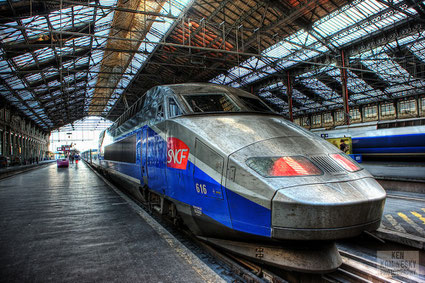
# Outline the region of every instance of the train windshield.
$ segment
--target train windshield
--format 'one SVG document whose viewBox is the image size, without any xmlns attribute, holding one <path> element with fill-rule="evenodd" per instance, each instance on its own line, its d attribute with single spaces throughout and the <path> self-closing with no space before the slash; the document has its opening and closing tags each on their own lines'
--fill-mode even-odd
<svg viewBox="0 0 425 283">
<path fill-rule="evenodd" d="M 188 94 L 183 96 L 189 106 L 191 111 L 195 113 L 208 112 L 239 112 L 244 111 L 261 112 L 274 113 L 271 109 L 259 99 L 247 96 L 243 96 L 237 95 L 238 101 L 240 106 L 237 105 L 230 97 L 223 93 L 217 93 L 215 94 Z"/>
<path fill-rule="evenodd" d="M 184 98 L 193 112 L 197 113 L 202 112 L 237 112 L 241 111 L 239 107 L 225 94 L 192 94 L 188 95 L 183 95 Z"/>
<path fill-rule="evenodd" d="M 238 96 L 238 97 L 247 108 L 252 111 L 259 112 L 269 112 L 269 113 L 273 112 L 266 104 L 259 99 L 254 98 L 250 97 L 242 96 Z"/>
</svg>

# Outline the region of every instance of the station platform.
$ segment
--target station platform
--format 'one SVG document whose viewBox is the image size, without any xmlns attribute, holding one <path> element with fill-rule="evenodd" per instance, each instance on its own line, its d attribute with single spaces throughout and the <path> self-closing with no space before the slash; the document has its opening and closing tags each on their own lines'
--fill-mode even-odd
<svg viewBox="0 0 425 283">
<path fill-rule="evenodd" d="M 425 195 L 421 194 L 405 192 L 387 191 L 387 196 L 381 225 L 386 229 L 395 231 L 400 233 L 412 235 L 423 238 L 425 239 Z"/>
<path fill-rule="evenodd" d="M 15 174 L 35 169 L 39 167 L 40 166 L 48 165 L 50 163 L 56 163 L 56 161 L 54 160 L 45 160 L 43 161 L 39 161 L 39 163 L 34 163 L 25 165 L 13 166 L 6 167 L 0 168 L 0 179 L 15 175 Z"/>
<path fill-rule="evenodd" d="M 0 180 L 0 277 L 2 282 L 44 282 L 48 281 L 59 282 L 105 282 L 219 282 L 223 279 L 207 265 L 194 255 L 163 228 L 159 230 L 143 213 L 149 216 L 146 212 L 135 210 L 132 205 L 109 187 L 81 161 L 79 164 L 71 164 L 69 168 L 59 168 L 54 164 Z"/>
</svg>

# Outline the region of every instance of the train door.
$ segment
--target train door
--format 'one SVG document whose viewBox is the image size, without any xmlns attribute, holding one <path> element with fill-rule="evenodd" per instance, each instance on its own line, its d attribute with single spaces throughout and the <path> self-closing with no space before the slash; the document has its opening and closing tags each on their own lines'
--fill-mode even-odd
<svg viewBox="0 0 425 283">
<path fill-rule="evenodd" d="M 223 199 L 222 186 L 222 178 L 224 162 L 224 158 L 218 154 L 204 143 L 197 139 L 195 139 L 195 157 L 196 155 L 194 170 L 194 186 L 196 190 L 197 194 L 219 199 Z"/>
<path fill-rule="evenodd" d="M 231 221 L 227 202 L 225 199 L 225 191 L 222 185 L 224 181 L 223 177 L 224 165 L 224 158 L 206 144 L 195 138 L 195 152 L 194 181 L 193 187 L 197 196 L 197 201 L 200 212 L 194 211 L 194 217 L 200 214 L 206 215 L 226 226 L 231 228 Z M 204 227 L 202 230 L 209 228 Z M 202 227 L 201 223 L 198 224 Z M 215 231 L 209 231 L 213 233 Z"/>
<path fill-rule="evenodd" d="M 165 194 L 166 186 L 167 188 L 166 175 L 166 151 L 167 145 L 165 133 L 161 131 L 157 125 L 164 122 L 164 109 L 163 100 L 161 99 L 156 107 L 156 114 L 154 119 L 151 124 L 153 125 L 147 128 L 147 177 L 148 185 L 152 190 L 156 191 L 161 194 Z"/>
</svg>

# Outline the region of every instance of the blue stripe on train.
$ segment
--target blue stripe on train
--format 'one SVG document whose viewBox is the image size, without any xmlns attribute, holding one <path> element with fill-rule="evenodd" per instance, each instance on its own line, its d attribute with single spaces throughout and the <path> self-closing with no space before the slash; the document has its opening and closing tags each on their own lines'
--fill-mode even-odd
<svg viewBox="0 0 425 283">
<path fill-rule="evenodd" d="M 139 180 L 142 179 L 141 172 L 141 168 L 139 164 L 135 163 L 131 163 L 117 162 L 113 161 L 103 160 L 102 162 L 102 166 L 106 167 L 106 168 L 115 170 L 126 175 L 130 176 Z"/>
<path fill-rule="evenodd" d="M 202 208 L 202 213 L 224 225 L 239 231 L 269 237 L 271 236 L 271 211 L 235 193 L 230 190 L 223 187 L 206 173 L 189 161 L 186 170 L 182 170 L 165 167 L 165 151 L 166 142 L 155 132 L 148 127 L 150 141 L 148 146 L 151 151 L 148 154 L 151 160 L 148 165 L 149 174 L 156 174 L 156 176 L 148 176 L 154 185 L 151 189 L 167 195 L 176 200 L 191 206 L 196 206 Z M 138 179 L 143 183 L 141 174 L 140 157 L 138 157 L 138 164 L 133 164 L 109 161 L 103 161 L 102 163 L 110 168 Z M 196 189 L 196 183 L 206 185 L 206 193 Z M 138 150 L 142 149 L 141 148 L 138 137 Z M 147 162 L 143 158 L 142 162 Z M 161 191 L 165 188 L 165 192 Z M 164 156 L 157 156 L 163 154 Z"/>
<path fill-rule="evenodd" d="M 226 192 L 231 214 L 232 219 L 233 229 L 253 234 L 264 236 L 271 237 L 271 210 L 270 210 L 247 199 L 237 194 L 230 190 L 226 189 Z"/>
<path fill-rule="evenodd" d="M 194 170 L 194 164 L 189 160 L 187 170 L 182 170 L 171 168 L 167 168 L 167 183 L 168 181 L 167 193 L 170 197 L 191 206 L 195 206 L 201 208 L 203 214 L 228 227 L 232 227 L 227 202 L 225 197 L 223 194 L 223 198 L 217 197 L 213 192 L 214 189 L 216 191 L 221 190 L 221 185 L 207 174 L 198 168 Z M 205 185 L 205 192 L 200 187 L 200 185 Z M 195 170 L 195 178 L 191 173 Z M 197 191 L 196 184 L 198 184 L 198 189 Z"/>
<path fill-rule="evenodd" d="M 254 202 L 247 199 L 222 186 L 216 181 L 198 167 L 195 167 L 195 175 L 186 174 L 180 170 L 171 168 L 167 168 L 168 192 L 168 196 L 192 206 L 197 206 L 202 208 L 202 213 L 210 217 L 220 223 L 226 226 L 242 232 L 269 237 L 271 236 L 271 210 L 263 207 Z M 196 183 L 201 184 L 206 184 L 207 193 L 198 192 L 196 188 Z M 194 164 L 188 161 L 188 166 L 189 170 L 193 170 Z M 222 193 L 222 197 L 218 196 Z"/>
</svg>

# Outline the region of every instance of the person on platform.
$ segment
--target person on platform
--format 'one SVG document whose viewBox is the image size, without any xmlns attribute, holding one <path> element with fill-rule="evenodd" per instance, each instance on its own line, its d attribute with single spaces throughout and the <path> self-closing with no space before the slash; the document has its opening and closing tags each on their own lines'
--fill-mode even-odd
<svg viewBox="0 0 425 283">
<path fill-rule="evenodd" d="M 344 153 L 348 153 L 349 151 L 349 147 L 342 138 L 340 141 L 340 151 L 341 149 Z"/>
<path fill-rule="evenodd" d="M 69 160 L 72 165 L 74 162 L 74 157 L 71 153 L 69 156 Z"/>
</svg>

